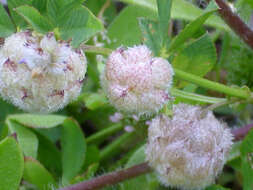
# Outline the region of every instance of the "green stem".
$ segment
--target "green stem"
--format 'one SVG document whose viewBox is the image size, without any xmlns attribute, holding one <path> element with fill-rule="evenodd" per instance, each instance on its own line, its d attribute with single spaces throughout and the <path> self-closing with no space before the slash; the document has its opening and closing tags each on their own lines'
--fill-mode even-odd
<svg viewBox="0 0 253 190">
<path fill-rule="evenodd" d="M 227 105 L 232 104 L 237 102 L 241 102 L 240 101 L 236 99 L 231 99 L 233 100 L 229 100 L 222 102 L 218 102 L 220 103 L 213 104 L 207 107 L 206 109 L 212 111 L 216 109 L 217 108 Z"/>
<path fill-rule="evenodd" d="M 101 142 L 101 140 L 103 140 L 108 137 L 117 132 L 123 129 L 124 127 L 123 125 L 118 123 L 119 124 L 115 124 L 110 127 L 109 127 L 94 134 L 90 136 L 86 139 L 87 144 L 89 144 Z"/>
<path fill-rule="evenodd" d="M 99 54 L 106 55 L 106 56 L 111 54 L 112 50 L 107 48 L 93 46 L 87 45 L 82 45 L 80 46 L 84 51 L 85 52 Z"/>
<path fill-rule="evenodd" d="M 209 111 L 213 111 L 213 110 L 222 106 L 229 105 L 227 104 L 232 104 L 240 101 L 237 100 L 239 99 L 232 99 L 230 100 L 224 100 L 226 101 L 216 103 L 209 106 L 203 109 L 202 114 L 200 114 L 200 118 L 202 118 L 206 117 L 206 116 L 208 112 Z"/>
<path fill-rule="evenodd" d="M 103 149 L 100 153 L 100 160 L 103 160 L 109 157 L 110 155 L 110 157 L 119 151 L 120 151 L 119 148 L 120 147 L 124 144 L 129 140 L 129 138 L 133 136 L 134 132 L 130 132 L 130 133 L 127 132 L 121 136 L 110 144 Z"/>
<path fill-rule="evenodd" d="M 199 95 L 194 93 L 186 92 L 181 90 L 175 89 L 177 88 L 172 88 L 171 91 L 172 96 L 173 96 L 186 99 L 199 102 L 201 103 L 205 103 L 214 104 L 226 101 L 226 99 L 224 98 L 216 98 L 207 96 Z"/>
<path fill-rule="evenodd" d="M 241 98 L 246 99 L 250 98 L 251 94 L 248 92 L 242 89 L 230 87 L 227 86 L 219 83 L 208 80 L 186 72 L 176 69 L 174 69 L 175 75 L 178 79 L 181 79 L 198 85 L 212 90 L 224 93 L 228 95 L 237 97 Z"/>
</svg>

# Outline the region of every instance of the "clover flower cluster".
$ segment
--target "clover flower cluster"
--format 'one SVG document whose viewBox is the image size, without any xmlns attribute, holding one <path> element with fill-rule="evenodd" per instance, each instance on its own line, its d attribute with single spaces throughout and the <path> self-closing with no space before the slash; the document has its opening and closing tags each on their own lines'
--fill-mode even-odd
<svg viewBox="0 0 253 190">
<path fill-rule="evenodd" d="M 107 95 L 109 100 L 118 110 L 128 113 L 141 115 L 145 114 L 149 115 L 158 111 L 169 101 L 169 91 L 172 82 L 173 72 L 171 65 L 167 60 L 157 57 L 153 57 L 151 52 L 145 45 L 141 45 L 125 49 L 121 47 L 112 53 L 109 57 L 106 64 L 105 69 L 101 77 L 101 84 Z"/>
<path fill-rule="evenodd" d="M 35 35 L 29 31 L 16 33 L 5 39 L 4 44 L 0 50 L 0 93 L 3 98 L 4 99 L 11 102 L 15 105 L 24 110 L 31 112 L 38 112 L 45 113 L 57 111 L 57 110 L 62 108 L 79 95 L 85 75 L 87 62 L 84 53 L 79 50 L 73 50 L 67 42 L 57 42 L 52 32 L 44 36 Z"/>
<path fill-rule="evenodd" d="M 158 173 L 160 181 L 167 186 L 176 187 L 183 189 L 202 189 L 211 184 L 214 183 L 215 178 L 222 170 L 232 144 L 232 134 L 225 124 L 216 119 L 211 111 L 208 111 L 206 115 L 202 117 L 203 111 L 201 107 L 182 104 L 180 104 L 173 107 L 173 117 L 169 118 L 164 115 L 157 116 L 152 121 L 148 131 L 148 143 L 146 149 L 146 157 L 151 167 Z"/>
<path fill-rule="evenodd" d="M 87 62 L 84 53 L 79 50 L 73 50 L 67 42 L 57 42 L 52 32 L 42 37 L 28 31 L 14 34 L 6 39 L 0 50 L 0 95 L 6 100 L 26 111 L 46 113 L 56 111 L 62 108 L 79 95 L 86 71 Z M 232 134 L 225 124 L 216 119 L 211 111 L 203 112 L 202 107 L 180 104 L 173 107 L 173 117 L 162 115 L 156 116 L 150 123 L 148 131 L 148 143 L 146 147 L 146 158 L 150 165 L 158 173 L 160 181 L 165 185 L 185 189 L 202 189 L 213 183 L 217 175 L 221 172 L 232 144 Z M 173 70 L 169 62 L 162 58 L 152 56 L 152 52 L 145 45 L 141 45 L 125 49 L 121 47 L 111 53 L 107 61 L 104 71 L 101 75 L 101 84 L 110 101 L 118 110 L 132 114 L 138 119 L 143 114 L 149 115 L 158 112 L 170 99 L 170 90 L 173 78 Z M 123 117 L 120 113 L 111 117 L 111 121 L 117 122 Z M 127 126 L 126 130 L 132 130 L 131 126 Z"/>
</svg>

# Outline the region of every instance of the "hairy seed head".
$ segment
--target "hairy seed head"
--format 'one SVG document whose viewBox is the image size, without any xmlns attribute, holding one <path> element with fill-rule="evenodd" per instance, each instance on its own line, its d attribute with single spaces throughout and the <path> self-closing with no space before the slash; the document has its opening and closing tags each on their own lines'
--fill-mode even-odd
<svg viewBox="0 0 253 190">
<path fill-rule="evenodd" d="M 82 82 L 85 76 L 87 63 L 85 55 L 80 51 L 75 51 L 70 47 L 68 43 L 60 43 L 56 41 L 53 33 L 50 33 L 41 38 L 28 31 L 16 33 L 5 39 L 5 43 L 0 50 L 0 93 L 3 98 L 4 99 L 11 102 L 15 105 L 24 110 L 31 112 L 38 112 L 45 113 L 57 111 L 57 110 L 62 108 L 77 97 L 81 90 Z"/>
<path fill-rule="evenodd" d="M 101 83 L 103 88 L 107 94 L 109 100 L 116 108 L 124 112 L 142 115 L 143 114 L 151 114 L 156 112 L 161 109 L 164 104 L 168 102 L 169 98 L 169 90 L 171 86 L 173 74 L 172 68 L 168 61 L 164 59 L 156 57 L 152 57 L 152 53 L 146 46 L 142 45 L 125 49 L 121 47 L 112 53 L 109 57 L 104 71 L 101 77 Z"/>
<path fill-rule="evenodd" d="M 152 121 L 148 131 L 148 143 L 146 149 L 146 156 L 151 167 L 153 167 L 158 174 L 161 182 L 167 186 L 176 187 L 187 190 L 190 189 L 202 189 L 211 184 L 214 183 L 215 177 L 221 172 L 231 147 L 233 138 L 230 131 L 225 124 L 216 119 L 211 111 L 208 111 L 206 115 L 202 117 L 203 110 L 200 107 L 183 104 L 174 106 L 173 111 L 174 113 L 172 118 L 162 115 L 156 117 Z"/>
</svg>

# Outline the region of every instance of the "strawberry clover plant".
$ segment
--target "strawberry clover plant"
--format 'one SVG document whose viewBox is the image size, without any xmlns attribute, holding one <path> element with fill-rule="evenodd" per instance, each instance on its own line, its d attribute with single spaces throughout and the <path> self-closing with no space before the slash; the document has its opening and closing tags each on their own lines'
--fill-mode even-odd
<svg viewBox="0 0 253 190">
<path fill-rule="evenodd" d="M 95 189 L 116 190 L 133 190 L 137 189 L 154 190 L 176 189 L 191 190 L 253 190 L 253 185 L 253 105 L 253 68 L 251 63 L 253 56 L 253 26 L 252 13 L 253 5 L 250 0 L 238 0 L 232 1 L 218 0 L 52 0 L 9 0 L 0 2 L 0 190 L 91 190 Z"/>
</svg>

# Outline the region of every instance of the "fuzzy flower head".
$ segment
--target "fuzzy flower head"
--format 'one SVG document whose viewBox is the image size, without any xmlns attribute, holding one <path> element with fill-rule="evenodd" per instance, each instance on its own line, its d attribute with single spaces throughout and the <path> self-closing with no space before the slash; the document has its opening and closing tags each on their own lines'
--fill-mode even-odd
<svg viewBox="0 0 253 190">
<path fill-rule="evenodd" d="M 101 78 L 101 83 L 112 105 L 121 111 L 140 115 L 145 114 L 151 114 L 159 111 L 162 107 L 169 99 L 169 90 L 171 86 L 173 74 L 172 68 L 168 61 L 164 59 L 156 57 L 152 57 L 152 53 L 146 46 L 142 45 L 126 49 L 122 48 L 119 48 L 110 55 L 107 61 L 106 66 Z"/>
<path fill-rule="evenodd" d="M 165 115 L 161 115 L 152 120 L 148 133 L 148 143 L 146 149 L 146 157 L 151 167 L 158 173 L 160 181 L 167 186 L 176 187 L 187 190 L 203 189 L 207 186 L 212 184 L 219 173 L 221 172 L 231 147 L 233 138 L 230 131 L 225 124 L 216 119 L 211 111 L 207 112 L 206 116 L 202 116 L 203 110 L 199 107 L 183 104 L 179 104 L 173 108 L 173 118 L 169 118 Z"/>
<path fill-rule="evenodd" d="M 3 98 L 4 99 L 13 103 L 13 104 L 26 111 L 33 112 L 47 113 L 56 111 L 62 108 L 79 95 L 86 71 L 86 67 L 87 63 L 85 55 L 79 50 L 74 51 L 68 43 L 56 41 L 53 33 L 50 33 L 42 37 L 35 35 L 28 31 L 16 33 L 5 39 L 5 43 L 0 50 L 0 93 Z"/>
</svg>

